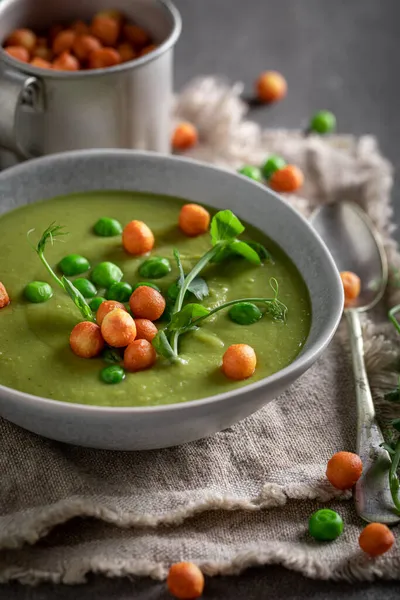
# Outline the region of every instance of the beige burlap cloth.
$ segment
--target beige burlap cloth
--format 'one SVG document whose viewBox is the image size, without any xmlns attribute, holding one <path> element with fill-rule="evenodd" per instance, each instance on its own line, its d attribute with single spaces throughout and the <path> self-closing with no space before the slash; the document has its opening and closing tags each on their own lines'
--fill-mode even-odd
<svg viewBox="0 0 400 600">
<path fill-rule="evenodd" d="M 15 580 L 30 583 L 48 580 L 72 584 L 83 581 L 90 571 L 115 576 L 130 574 L 163 578 L 171 562 L 183 559 L 196 561 L 207 574 L 237 574 L 251 565 L 279 563 L 313 578 L 347 579 L 400 578 L 400 543 L 381 559 L 369 560 L 358 548 L 358 537 L 362 524 L 354 512 L 350 494 L 338 494 L 324 478 L 327 460 L 338 449 L 354 450 L 356 430 L 353 378 L 344 333 L 340 331 L 321 359 L 283 395 L 252 417 L 208 439 L 166 450 L 131 453 L 97 451 L 60 444 L 38 437 L 0 419 L 0 582 Z M 271 151 L 279 152 L 304 170 L 306 181 L 301 198 L 287 198 L 306 214 L 318 203 L 354 199 L 366 209 L 384 236 L 392 268 L 390 303 L 396 301 L 397 250 L 390 238 L 390 204 L 391 170 L 370 137 L 355 139 L 346 135 L 322 139 L 291 132 L 261 131 L 255 124 L 245 120 L 245 108 L 239 100 L 240 86 L 230 87 L 212 78 L 195 82 L 177 98 L 176 115 L 191 120 L 199 127 L 203 143 L 192 155 L 204 160 L 235 168 L 246 162 L 258 163 Z M 365 322 L 366 358 L 376 401 L 389 413 L 382 399 L 383 393 L 394 386 L 398 343 L 388 327 Z M 314 542 L 307 534 L 307 519 L 314 510 L 327 505 L 340 512 L 346 525 L 343 535 L 333 543 Z"/>
</svg>

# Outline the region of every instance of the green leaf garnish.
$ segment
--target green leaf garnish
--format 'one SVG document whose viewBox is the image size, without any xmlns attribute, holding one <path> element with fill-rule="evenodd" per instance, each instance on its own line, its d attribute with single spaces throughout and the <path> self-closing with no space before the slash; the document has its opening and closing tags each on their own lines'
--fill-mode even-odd
<svg viewBox="0 0 400 600">
<path fill-rule="evenodd" d="M 44 254 L 48 241 L 53 245 L 60 237 L 69 234 L 63 230 L 66 228 L 53 222 L 43 233 L 36 247 L 31 245 L 34 250 L 50 275 L 57 283 L 68 295 L 73 301 L 75 305 L 80 311 L 84 319 L 95 322 L 95 318 L 91 309 L 83 296 L 71 282 L 64 276 L 60 279 L 50 266 L 45 257 Z M 34 231 L 33 229 L 27 232 L 28 242 L 29 240 L 29 235 Z"/>
<path fill-rule="evenodd" d="M 202 278 L 198 276 L 188 285 L 188 292 L 192 293 L 198 300 L 202 300 L 209 295 L 209 289 L 206 281 Z"/>
<path fill-rule="evenodd" d="M 168 327 L 168 331 L 173 332 L 184 331 L 193 325 L 193 320 L 203 318 L 210 314 L 210 311 L 200 304 L 192 303 L 193 304 L 188 304 L 179 312 L 174 314 Z"/>
<path fill-rule="evenodd" d="M 175 248 L 173 252 L 178 267 L 179 273 L 179 277 L 177 283 L 179 287 L 180 288 L 181 288 L 184 282 L 185 278 L 185 276 L 181 260 L 179 251 Z"/>
<path fill-rule="evenodd" d="M 157 335 L 152 339 L 152 344 L 155 349 L 157 353 L 173 362 L 179 358 L 172 348 L 164 331 L 159 331 Z"/>
<path fill-rule="evenodd" d="M 220 242 L 233 240 L 244 231 L 244 227 L 238 218 L 229 210 L 224 210 L 219 212 L 212 218 L 210 229 L 211 238 L 213 246 Z"/>
<path fill-rule="evenodd" d="M 174 256 L 177 263 L 178 268 L 179 272 L 179 277 L 176 283 L 171 285 L 168 291 L 168 295 L 171 300 L 176 300 L 180 289 L 183 285 L 185 280 L 185 274 L 182 265 L 179 251 L 176 249 L 174 249 Z M 187 291 L 193 293 L 198 300 L 202 300 L 209 295 L 209 289 L 207 284 L 203 278 L 197 276 L 191 281 L 187 287 Z"/>
<path fill-rule="evenodd" d="M 268 250 L 260 243 L 252 241 L 246 241 L 247 245 L 251 247 L 258 255 L 261 260 L 268 261 L 272 261 L 272 256 Z"/>
<path fill-rule="evenodd" d="M 241 256 L 250 262 L 257 265 L 261 264 L 261 259 L 256 251 L 250 247 L 250 245 L 243 241 L 235 240 L 230 243 L 228 247 L 230 251 L 234 254 Z"/>
<path fill-rule="evenodd" d="M 61 279 L 65 290 L 73 301 L 74 303 L 80 311 L 85 320 L 94 321 L 93 313 L 81 292 L 63 275 Z"/>
</svg>

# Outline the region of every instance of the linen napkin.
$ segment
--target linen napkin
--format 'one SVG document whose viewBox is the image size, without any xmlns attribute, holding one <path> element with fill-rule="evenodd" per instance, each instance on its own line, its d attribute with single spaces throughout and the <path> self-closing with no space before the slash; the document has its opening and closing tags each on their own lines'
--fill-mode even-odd
<svg viewBox="0 0 400 600">
<path fill-rule="evenodd" d="M 248 567 L 261 564 L 281 564 L 310 577 L 325 579 L 370 580 L 375 577 L 400 578 L 400 544 L 383 557 L 371 560 L 358 549 L 358 537 L 363 525 L 354 512 L 350 493 L 337 492 L 324 477 L 327 461 L 337 450 L 354 450 L 356 430 L 355 401 L 351 364 L 346 345 L 346 332 L 342 327 L 320 360 L 282 396 L 254 415 L 213 437 L 171 449 L 130 453 L 100 451 L 74 447 L 44 439 L 0 419 L 0 582 L 15 580 L 30 584 L 45 581 L 80 584 L 91 571 L 111 576 L 144 575 L 163 579 L 172 561 L 194 560 L 206 574 L 237 574 Z M 174 113 L 176 120 L 188 119 L 198 127 L 202 143 L 189 154 L 199 159 L 235 169 L 245 163 L 259 164 L 270 152 L 278 152 L 305 172 L 305 183 L 300 195 L 286 198 L 306 216 L 319 203 L 353 200 L 361 204 L 383 235 L 391 266 L 391 277 L 386 302 L 400 302 L 400 294 L 396 283 L 400 259 L 391 236 L 393 229 L 389 196 L 392 180 L 390 165 L 381 156 L 373 137 L 356 139 L 351 136 L 307 137 L 300 132 L 264 131 L 246 119 L 246 107 L 240 100 L 241 86 L 206 77 L 195 81 L 177 97 Z M 389 326 L 377 321 L 364 321 L 367 364 L 374 397 L 383 419 L 392 416 L 393 409 L 382 399 L 385 392 L 395 386 L 399 355 L 397 339 Z M 332 543 L 315 542 L 307 533 L 307 522 L 311 512 L 326 505 L 340 512 L 345 524 L 344 534 Z"/>
</svg>

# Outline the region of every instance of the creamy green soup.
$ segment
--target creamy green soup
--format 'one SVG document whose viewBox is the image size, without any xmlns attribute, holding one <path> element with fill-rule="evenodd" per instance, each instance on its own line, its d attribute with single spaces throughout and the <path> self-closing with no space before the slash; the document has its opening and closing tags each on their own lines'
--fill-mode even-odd
<svg viewBox="0 0 400 600">
<path fill-rule="evenodd" d="M 86 257 L 93 267 L 103 261 L 112 261 L 124 271 L 123 281 L 133 284 L 143 280 L 137 272 L 144 259 L 130 256 L 123 251 L 120 236 L 107 238 L 96 236 L 92 229 L 97 219 L 107 216 L 117 219 L 124 225 L 133 219 L 142 220 L 153 230 L 156 242 L 152 255 L 169 258 L 173 267 L 170 274 L 154 282 L 165 292 L 178 276 L 173 255 L 174 247 L 180 251 L 185 272 L 189 271 L 210 247 L 209 234 L 194 238 L 185 237 L 177 227 L 179 211 L 184 202 L 173 198 L 125 192 L 102 192 L 71 195 L 37 203 L 17 209 L 0 217 L 0 279 L 7 288 L 11 301 L 10 305 L 0 310 L 0 384 L 35 395 L 75 403 L 110 406 L 149 406 L 182 402 L 226 392 L 269 376 L 291 363 L 299 353 L 308 335 L 310 323 L 310 302 L 306 287 L 296 268 L 279 247 L 251 226 L 247 226 L 242 238 L 260 242 L 272 253 L 273 261 L 257 266 L 239 258 L 206 267 L 202 273 L 209 286 L 210 295 L 201 302 L 207 309 L 236 298 L 273 296 L 269 281 L 272 276 L 279 282 L 279 298 L 288 308 L 286 322 L 276 322 L 266 316 L 252 325 L 244 326 L 231 322 L 227 310 L 219 312 L 204 322 L 198 330 L 180 337 L 180 352 L 186 363 L 170 364 L 162 358 L 149 370 L 127 374 L 124 381 L 116 385 L 107 385 L 100 380 L 99 372 L 106 365 L 101 358 L 83 359 L 73 355 L 69 345 L 69 336 L 72 329 L 81 319 L 80 313 L 64 292 L 54 282 L 27 241 L 27 231 L 34 228 L 31 238 L 34 243 L 50 223 L 55 222 L 65 225 L 69 234 L 64 240 L 46 248 L 46 258 L 56 271 L 58 262 L 68 254 L 77 253 Z M 221 371 L 222 356 L 228 345 L 245 342 L 253 347 L 257 356 L 257 367 L 254 375 L 246 381 L 235 382 L 226 378 Z M 32 304 L 24 299 L 23 291 L 26 284 L 34 280 L 48 282 L 54 290 L 53 298 L 42 304 Z"/>
</svg>

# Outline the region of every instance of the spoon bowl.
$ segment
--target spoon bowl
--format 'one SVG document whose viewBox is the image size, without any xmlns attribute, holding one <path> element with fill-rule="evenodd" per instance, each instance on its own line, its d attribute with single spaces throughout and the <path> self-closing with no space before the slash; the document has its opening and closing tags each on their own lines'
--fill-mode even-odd
<svg viewBox="0 0 400 600">
<path fill-rule="evenodd" d="M 312 224 L 324 241 L 330 251 L 339 271 L 350 271 L 355 273 L 361 278 L 361 292 L 350 308 L 362 311 L 369 310 L 379 302 L 383 295 L 387 284 L 388 270 L 386 254 L 380 237 L 366 213 L 354 203 L 341 202 L 322 206 L 315 211 L 311 218 Z"/>
<path fill-rule="evenodd" d="M 362 460 L 363 468 L 362 474 L 354 489 L 355 508 L 359 516 L 367 522 L 377 522 L 394 525 L 400 522 L 400 517 L 395 509 L 390 491 L 389 474 L 391 463 L 388 453 L 381 446 L 384 439 L 376 418 L 375 411 L 364 360 L 363 340 L 360 313 L 374 307 L 383 296 L 387 284 L 388 274 L 387 259 L 381 239 L 370 220 L 361 208 L 351 203 L 342 202 L 337 204 L 321 206 L 311 217 L 311 223 L 323 239 L 331 253 L 339 271 L 352 271 L 361 278 L 361 291 L 359 297 L 344 311 L 347 319 L 352 354 L 357 406 L 357 430 L 356 451 Z"/>
</svg>

